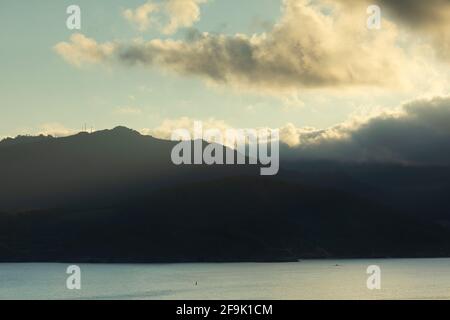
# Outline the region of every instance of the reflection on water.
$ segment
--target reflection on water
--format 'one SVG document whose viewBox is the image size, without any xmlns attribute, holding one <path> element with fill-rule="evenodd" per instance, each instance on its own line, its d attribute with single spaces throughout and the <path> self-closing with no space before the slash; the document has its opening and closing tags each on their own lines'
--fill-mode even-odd
<svg viewBox="0 0 450 320">
<path fill-rule="evenodd" d="M 187 264 L 153 265 L 80 265 L 82 272 L 82 289 L 78 291 L 66 290 L 66 269 L 69 265 L 59 264 L 0 264 L 0 299 L 184 299 L 450 299 L 450 259 L 389 259 L 385 260 L 323 260 L 303 261 L 296 263 L 272 264 L 267 263 L 259 264 Z M 377 265 L 381 267 L 381 290 L 368 290 L 366 285 L 367 277 L 366 270 L 369 265 Z"/>
</svg>

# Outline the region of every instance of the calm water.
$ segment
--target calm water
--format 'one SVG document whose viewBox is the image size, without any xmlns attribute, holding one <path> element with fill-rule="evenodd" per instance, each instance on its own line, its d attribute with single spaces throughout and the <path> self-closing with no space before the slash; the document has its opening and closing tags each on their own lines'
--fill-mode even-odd
<svg viewBox="0 0 450 320">
<path fill-rule="evenodd" d="M 305 261 L 297 263 L 273 264 L 188 264 L 166 265 L 80 265 L 82 272 L 82 291 L 70 291 L 66 289 L 66 269 L 68 265 L 60 264 L 0 264 L 0 299 L 193 299 L 450 299 L 450 259 L 390 259 L 388 260 L 345 260 Z M 369 291 L 366 286 L 367 275 L 366 270 L 369 265 L 379 265 L 382 270 L 382 288 L 378 291 Z"/>
</svg>

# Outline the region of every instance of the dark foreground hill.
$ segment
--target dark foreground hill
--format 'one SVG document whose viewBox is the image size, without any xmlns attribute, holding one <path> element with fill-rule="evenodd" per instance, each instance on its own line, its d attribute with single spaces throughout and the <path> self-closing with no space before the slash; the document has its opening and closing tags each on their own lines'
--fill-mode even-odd
<svg viewBox="0 0 450 320">
<path fill-rule="evenodd" d="M 104 262 L 169 262 L 192 261 L 285 261 L 303 258 L 350 257 L 406 257 L 445 256 L 450 253 L 449 231 L 435 224 L 402 216 L 387 209 L 350 195 L 330 190 L 313 189 L 294 184 L 259 178 L 232 178 L 219 181 L 205 182 L 177 188 L 158 191 L 145 196 L 137 197 L 111 207 L 51 210 L 16 214 L 5 214 L 1 215 L 0 259 L 4 261 L 67 261 Z"/>
<path fill-rule="evenodd" d="M 0 262 L 31 261 L 122 262 L 249 261 L 289 261 L 302 258 L 361 257 L 419 257 L 450 256 L 450 233 L 443 215 L 429 215 L 426 210 L 413 210 L 391 198 L 392 183 L 382 194 L 380 185 L 395 173 L 406 175 L 397 169 L 349 170 L 351 166 L 290 164 L 290 170 L 282 169 L 278 177 L 260 177 L 258 168 L 249 166 L 177 167 L 170 163 L 170 153 L 173 143 L 143 136 L 124 127 L 91 135 L 83 134 L 61 139 L 45 138 L 0 143 L 0 175 L 6 177 L 0 195 Z M 428 189 L 445 190 L 441 183 L 432 178 L 430 183 L 422 183 L 423 194 L 434 194 Z M 428 180 L 422 176 L 419 181 Z"/>
<path fill-rule="evenodd" d="M 90 207 L 121 200 L 138 193 L 192 181 L 199 181 L 235 175 L 259 175 L 259 169 L 253 166 L 175 166 L 171 160 L 171 151 L 176 143 L 141 135 L 137 132 L 123 127 L 118 127 L 112 130 L 99 131 L 93 134 L 83 133 L 63 138 L 37 137 L 23 137 L 12 140 L 6 140 L 0 143 L 0 176 L 2 180 L 0 196 L 0 211 L 20 211 L 72 206 Z"/>
</svg>

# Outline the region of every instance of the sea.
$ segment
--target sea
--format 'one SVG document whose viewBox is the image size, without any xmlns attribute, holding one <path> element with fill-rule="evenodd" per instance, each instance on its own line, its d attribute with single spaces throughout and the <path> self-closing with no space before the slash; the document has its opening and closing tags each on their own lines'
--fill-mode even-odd
<svg viewBox="0 0 450 320">
<path fill-rule="evenodd" d="M 293 263 L 200 263 L 178 264 L 84 264 L 76 265 L 75 272 L 71 264 L 42 263 L 0 264 L 0 299 L 46 300 L 195 300 L 339 300 L 434 299 L 450 299 L 450 259 L 378 259 L 373 260 L 306 260 Z M 74 275 L 79 286 L 74 288 Z"/>
</svg>

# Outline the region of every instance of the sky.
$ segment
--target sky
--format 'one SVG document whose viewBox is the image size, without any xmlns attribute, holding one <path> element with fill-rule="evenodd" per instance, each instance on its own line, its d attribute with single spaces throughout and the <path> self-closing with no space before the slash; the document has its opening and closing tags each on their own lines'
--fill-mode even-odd
<svg viewBox="0 0 450 320">
<path fill-rule="evenodd" d="M 34 3 L 21 0 L 1 0 L 0 5 L 0 112 L 0 137 L 39 133 L 65 135 L 79 131 L 84 124 L 97 130 L 123 125 L 146 133 L 164 136 L 177 126 L 188 125 L 195 119 L 217 127 L 253 128 L 260 127 L 282 128 L 286 133 L 323 130 L 386 113 L 392 113 L 413 100 L 449 96 L 450 72 L 450 2 L 446 0 L 418 1 L 372 1 L 381 7 L 381 29 L 368 29 L 367 24 L 369 2 L 334 0 L 126 0 L 44 0 Z M 70 30 L 66 27 L 67 7 L 74 4 L 81 8 L 81 30 Z M 287 136 L 293 144 L 298 144 L 296 137 Z"/>
</svg>

